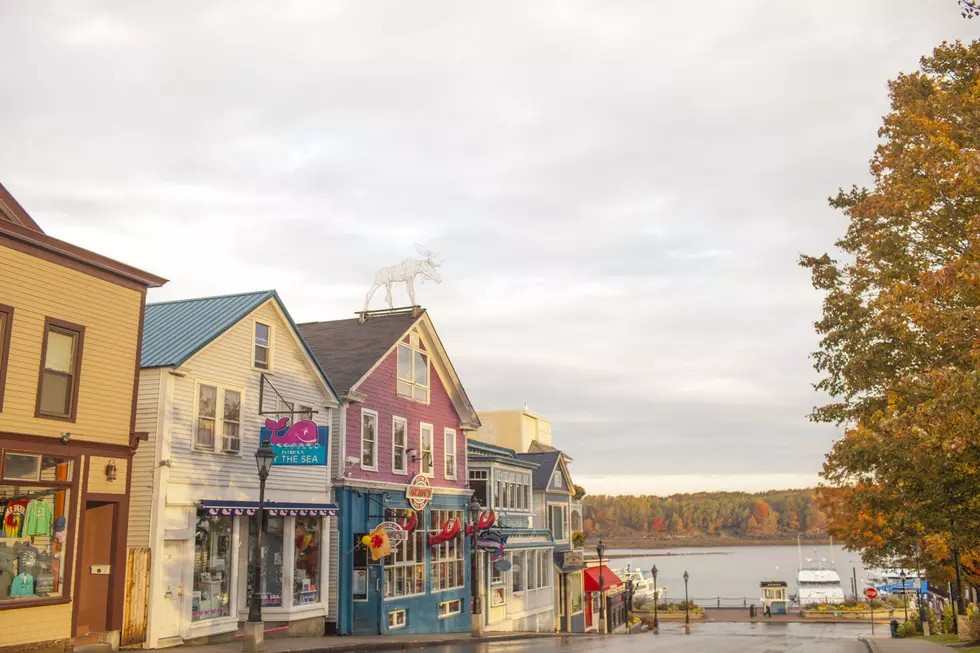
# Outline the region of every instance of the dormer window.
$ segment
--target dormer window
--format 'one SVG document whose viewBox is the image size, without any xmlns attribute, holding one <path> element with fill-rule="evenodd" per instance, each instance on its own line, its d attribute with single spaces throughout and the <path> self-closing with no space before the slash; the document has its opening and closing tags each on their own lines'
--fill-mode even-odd
<svg viewBox="0 0 980 653">
<path fill-rule="evenodd" d="M 397 348 L 397 392 L 398 396 L 422 403 L 429 403 L 429 367 L 428 354 L 422 350 L 418 335 L 413 333 L 408 343 L 400 343 Z"/>
</svg>

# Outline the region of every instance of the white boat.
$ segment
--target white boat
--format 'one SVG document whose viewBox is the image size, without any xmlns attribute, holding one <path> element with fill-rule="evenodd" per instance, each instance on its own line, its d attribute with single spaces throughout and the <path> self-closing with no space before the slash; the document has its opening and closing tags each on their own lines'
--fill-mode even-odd
<svg viewBox="0 0 980 653">
<path fill-rule="evenodd" d="M 798 604 L 802 607 L 827 603 L 834 604 L 841 604 L 846 600 L 840 577 L 836 570 L 812 564 L 809 560 L 810 566 L 799 570 L 797 578 L 798 589 L 797 598 Z"/>
<path fill-rule="evenodd" d="M 613 571 L 624 583 L 628 580 L 633 580 L 633 595 L 634 601 L 638 600 L 642 602 L 653 600 L 656 596 L 662 601 L 662 597 L 666 595 L 667 586 L 660 586 L 659 591 L 655 588 L 651 572 L 638 569 L 633 569 L 629 563 L 625 568 Z"/>
</svg>

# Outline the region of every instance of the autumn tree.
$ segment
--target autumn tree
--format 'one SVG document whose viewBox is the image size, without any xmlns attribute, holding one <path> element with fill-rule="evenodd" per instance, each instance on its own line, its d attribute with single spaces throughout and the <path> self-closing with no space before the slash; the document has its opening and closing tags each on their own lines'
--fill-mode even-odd
<svg viewBox="0 0 980 653">
<path fill-rule="evenodd" d="M 832 396 L 832 402 L 814 409 L 812 419 L 845 426 L 845 434 L 828 455 L 822 474 L 828 485 L 819 492 L 822 504 L 829 516 L 831 533 L 863 552 L 868 561 L 908 551 L 910 539 L 939 538 L 956 549 L 978 550 L 980 533 L 980 189 L 980 42 L 955 43 L 938 46 L 913 74 L 903 74 L 890 83 L 891 110 L 878 133 L 882 140 L 871 161 L 872 187 L 841 191 L 830 203 L 850 218 L 846 234 L 836 242 L 840 260 L 824 256 L 803 256 L 800 263 L 811 270 L 814 287 L 825 292 L 823 315 L 815 326 L 822 339 L 813 359 L 822 377 L 816 388 Z"/>
</svg>

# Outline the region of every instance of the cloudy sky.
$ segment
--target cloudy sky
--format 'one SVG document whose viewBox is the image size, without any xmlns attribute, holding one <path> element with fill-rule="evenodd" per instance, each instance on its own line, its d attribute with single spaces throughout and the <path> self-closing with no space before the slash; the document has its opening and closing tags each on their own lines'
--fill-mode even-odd
<svg viewBox="0 0 980 653">
<path fill-rule="evenodd" d="M 151 301 L 276 287 L 297 320 L 343 318 L 359 309 L 375 270 L 413 254 L 413 242 L 423 242 L 442 257 L 444 284 L 420 286 L 419 300 L 428 308 L 475 405 L 488 409 L 528 406 L 553 419 L 556 443 L 576 459 L 572 470 L 589 491 L 659 493 L 700 489 L 756 489 L 810 485 L 837 430 L 808 423 L 806 415 L 817 401 L 809 358 L 821 299 L 795 262 L 799 254 L 825 252 L 845 224 L 825 203 L 838 186 L 867 182 L 867 165 L 887 103 L 886 82 L 943 40 L 973 38 L 980 24 L 961 19 L 954 0 L 863 0 L 690 2 L 685 0 L 485 2 L 374 1 L 248 2 L 0 2 L 0 179 L 49 233 L 172 279 Z"/>
</svg>

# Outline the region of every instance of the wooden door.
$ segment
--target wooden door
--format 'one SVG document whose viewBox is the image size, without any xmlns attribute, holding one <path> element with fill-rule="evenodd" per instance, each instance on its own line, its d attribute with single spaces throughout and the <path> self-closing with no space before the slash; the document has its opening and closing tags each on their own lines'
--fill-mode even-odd
<svg viewBox="0 0 980 653">
<path fill-rule="evenodd" d="M 85 506 L 84 520 L 81 547 L 81 564 L 79 570 L 76 598 L 77 607 L 75 636 L 79 637 L 106 631 L 113 577 L 121 571 L 112 568 L 116 510 L 117 504 L 88 502 Z"/>
</svg>

